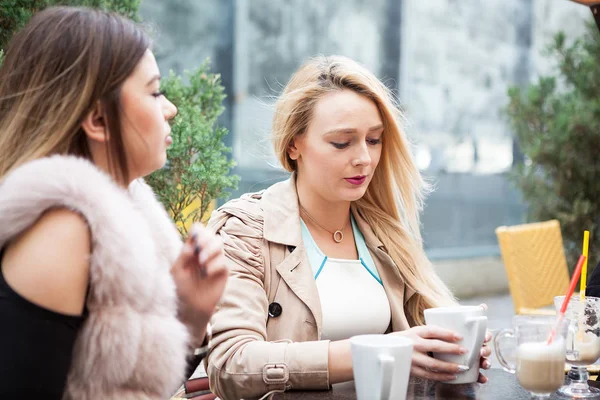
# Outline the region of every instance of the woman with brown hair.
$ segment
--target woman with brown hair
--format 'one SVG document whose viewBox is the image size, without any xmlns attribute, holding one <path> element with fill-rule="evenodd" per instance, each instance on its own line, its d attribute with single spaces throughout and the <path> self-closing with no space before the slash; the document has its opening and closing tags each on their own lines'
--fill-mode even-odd
<svg viewBox="0 0 600 400">
<path fill-rule="evenodd" d="M 228 279 L 220 240 L 199 224 L 194 227 L 193 234 L 183 244 L 174 225 L 142 177 L 165 165 L 167 147 L 171 142 L 169 122 L 178 111 L 160 92 L 160 75 L 147 35 L 132 22 L 113 14 L 91 9 L 59 7 L 41 11 L 13 38 L 0 69 L 0 324 L 0 398 L 32 397 L 78 399 L 167 399 L 185 379 L 186 357 L 193 368 L 205 351 L 207 323 Z"/>
<path fill-rule="evenodd" d="M 400 125 L 402 117 L 385 85 L 364 67 L 344 56 L 314 58 L 302 66 L 289 81 L 276 105 L 272 132 L 275 153 L 283 167 L 292 173 L 291 179 L 273 185 L 263 192 L 245 195 L 226 204 L 213 214 L 209 226 L 223 238 L 230 274 L 227 288 L 213 319 L 214 345 L 207 358 L 211 389 L 223 399 L 253 398 L 270 392 L 298 389 L 328 389 L 331 384 L 352 380 L 352 364 L 348 337 L 368 333 L 403 335 L 414 340 L 411 375 L 444 382 L 453 379 L 469 367 L 433 359 L 428 352 L 465 354 L 460 337 L 447 330 L 424 326 L 424 309 L 456 304 L 454 297 L 435 272 L 424 251 L 419 227 L 419 214 L 427 187 L 414 163 L 407 138 Z M 486 345 L 481 351 L 481 367 L 489 369 L 489 349 Z M 480 383 L 487 379 L 480 374 Z"/>
</svg>

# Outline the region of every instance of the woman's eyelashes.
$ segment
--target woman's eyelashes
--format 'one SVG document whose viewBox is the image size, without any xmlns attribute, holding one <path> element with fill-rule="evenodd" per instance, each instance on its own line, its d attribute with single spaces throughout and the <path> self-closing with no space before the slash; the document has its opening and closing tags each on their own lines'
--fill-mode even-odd
<svg viewBox="0 0 600 400">
<path fill-rule="evenodd" d="M 348 147 L 351 143 L 351 141 L 347 141 L 349 142 L 331 142 L 332 145 L 337 149 L 344 149 Z M 365 141 L 370 145 L 374 145 L 372 146 L 378 145 L 382 142 L 380 138 L 369 138 Z"/>
<path fill-rule="evenodd" d="M 339 149 L 343 149 L 349 146 L 350 142 L 340 143 L 335 142 L 331 142 L 331 143 L 335 148 Z"/>
</svg>

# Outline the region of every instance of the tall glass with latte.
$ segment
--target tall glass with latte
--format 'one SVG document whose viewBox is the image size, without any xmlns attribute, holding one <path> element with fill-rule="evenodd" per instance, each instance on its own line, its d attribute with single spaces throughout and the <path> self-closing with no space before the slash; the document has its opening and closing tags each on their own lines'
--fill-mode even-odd
<svg viewBox="0 0 600 400">
<path fill-rule="evenodd" d="M 509 372 L 515 373 L 521 386 L 529 392 L 533 398 L 546 398 L 556 391 L 563 385 L 565 376 L 565 366 L 566 342 L 569 324 L 569 320 L 565 318 L 560 321 L 553 317 L 539 316 L 516 316 L 513 321 L 514 328 L 501 330 L 494 338 L 496 354 L 503 368 Z M 553 329 L 556 329 L 553 339 L 549 344 L 548 340 Z"/>
<path fill-rule="evenodd" d="M 600 357 L 600 298 L 594 297 L 587 297 L 582 301 L 579 296 L 574 295 L 570 300 L 565 314 L 571 321 L 568 332 L 566 344 L 566 361 L 571 367 L 568 374 L 567 385 L 560 389 L 560 393 L 565 396 L 582 399 L 589 398 L 600 398 L 600 390 L 589 386 L 587 382 L 589 377 L 587 370 L 588 366 L 595 363 Z M 564 296 L 556 296 L 554 302 L 557 310 L 561 308 Z"/>
</svg>

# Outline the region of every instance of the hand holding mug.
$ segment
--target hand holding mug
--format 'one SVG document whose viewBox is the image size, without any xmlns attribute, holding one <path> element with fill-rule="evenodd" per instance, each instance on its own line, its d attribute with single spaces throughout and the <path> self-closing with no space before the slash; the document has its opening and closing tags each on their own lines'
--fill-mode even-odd
<svg viewBox="0 0 600 400">
<path fill-rule="evenodd" d="M 456 379 L 458 374 L 465 371 L 464 367 L 454 363 L 441 360 L 432 357 L 427 353 L 432 353 L 452 355 L 460 355 L 465 354 L 469 351 L 464 347 L 458 344 L 464 337 L 450 330 L 432 326 L 418 326 L 407 330 L 393 333 L 393 335 L 398 335 L 410 338 L 413 342 L 413 349 L 411 369 L 411 375 L 431 380 L 440 381 L 450 381 Z"/>
<path fill-rule="evenodd" d="M 454 379 L 447 382 L 456 384 L 480 382 L 484 383 L 488 379 L 479 374 L 479 370 L 482 365 L 487 366 L 490 361 L 484 360 L 490 353 L 489 348 L 484 345 L 487 336 L 488 342 L 490 338 L 487 334 L 487 318 L 485 314 L 487 308 L 480 306 L 457 306 L 453 307 L 443 307 L 427 309 L 423 312 L 427 326 L 436 327 L 451 330 L 463 338 L 457 343 L 467 350 L 459 354 L 450 354 L 433 351 L 433 357 L 438 360 L 460 365 L 462 372 Z"/>
</svg>

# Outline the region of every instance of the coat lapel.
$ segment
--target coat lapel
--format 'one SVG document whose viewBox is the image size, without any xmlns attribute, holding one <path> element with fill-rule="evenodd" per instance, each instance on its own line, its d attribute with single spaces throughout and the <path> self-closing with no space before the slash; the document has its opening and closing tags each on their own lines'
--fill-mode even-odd
<svg viewBox="0 0 600 400">
<path fill-rule="evenodd" d="M 264 211 L 264 237 L 267 241 L 284 245 L 292 248 L 290 253 L 277 265 L 276 269 L 288 286 L 294 293 L 310 310 L 317 325 L 318 337 L 321 338 L 322 320 L 322 311 L 318 291 L 305 250 L 302 238 L 297 194 L 295 184 L 295 175 L 292 175 L 288 180 L 275 184 L 264 192 L 262 200 Z"/>
<path fill-rule="evenodd" d="M 309 309 L 312 313 L 317 326 L 317 337 L 320 338 L 322 329 L 322 313 L 319 295 L 309 262 L 307 256 L 303 247 L 297 247 L 294 251 L 285 258 L 276 268 L 278 272 L 289 287 L 294 293 Z"/>
</svg>

